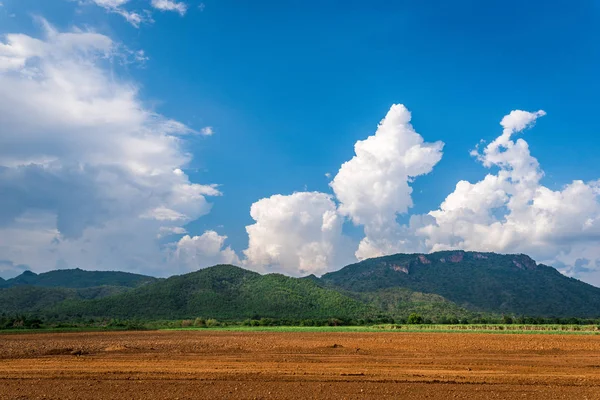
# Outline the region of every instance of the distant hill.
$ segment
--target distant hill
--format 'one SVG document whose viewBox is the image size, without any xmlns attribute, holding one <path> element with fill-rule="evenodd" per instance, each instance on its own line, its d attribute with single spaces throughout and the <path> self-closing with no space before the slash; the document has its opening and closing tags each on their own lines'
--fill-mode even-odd
<svg viewBox="0 0 600 400">
<path fill-rule="evenodd" d="M 429 254 L 399 254 L 365 260 L 345 267 L 338 271 L 326 274 L 320 279 L 327 285 L 352 292 L 369 293 L 392 288 L 403 288 L 419 292 L 439 295 L 463 308 L 475 311 L 537 316 L 576 317 L 600 317 L 600 289 L 572 278 L 566 277 L 553 268 L 537 264 L 527 255 L 501 255 L 493 253 L 454 251 L 445 251 Z"/>
<path fill-rule="evenodd" d="M 117 271 L 87 271 L 79 269 L 66 269 L 37 274 L 27 270 L 15 278 L 0 281 L 0 313 L 37 313 L 42 312 L 66 300 L 81 300 L 96 299 L 116 295 L 131 289 L 158 281 L 153 277 Z"/>
<path fill-rule="evenodd" d="M 76 300 L 95 299 L 115 295 L 130 289 L 120 286 L 106 286 L 72 289 L 74 288 L 65 288 L 43 287 L 24 285 L 4 289 L 0 289 L 0 313 L 40 313 L 49 308 L 66 300 Z"/>
<path fill-rule="evenodd" d="M 33 286 L 46 287 L 79 288 L 87 288 L 101 286 L 119 286 L 132 288 L 147 284 L 155 281 L 158 279 L 149 276 L 117 271 L 88 271 L 77 268 L 73 269 L 56 270 L 39 274 L 30 271 L 26 271 L 14 278 L 6 280 L 0 281 L 0 287 L 11 287 L 27 285 Z"/>
<path fill-rule="evenodd" d="M 50 309 L 51 312 L 67 316 L 113 317 L 128 318 L 168 319 L 201 317 L 222 319 L 271 318 L 298 320 L 302 319 L 339 318 L 358 318 L 377 313 L 372 307 L 332 289 L 324 288 L 310 279 L 298 279 L 276 274 L 263 275 L 230 265 L 219 265 L 191 273 L 173 277 L 134 289 L 118 295 L 97 300 L 85 301 L 67 300 Z"/>
</svg>

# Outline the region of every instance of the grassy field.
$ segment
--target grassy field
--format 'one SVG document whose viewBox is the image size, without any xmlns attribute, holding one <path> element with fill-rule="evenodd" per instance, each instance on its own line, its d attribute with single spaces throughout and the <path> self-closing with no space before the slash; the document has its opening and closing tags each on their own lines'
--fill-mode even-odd
<svg viewBox="0 0 600 400">
<path fill-rule="evenodd" d="M 182 327 L 168 328 L 157 326 L 150 326 L 145 330 L 182 331 L 220 331 L 243 332 L 378 332 L 407 332 L 456 333 L 484 333 L 507 334 L 569 334 L 600 335 L 600 325 L 540 325 L 518 324 L 479 324 L 437 325 L 433 324 L 411 325 L 384 324 L 386 325 L 360 326 L 247 326 L 235 325 L 212 327 Z M 120 327 L 66 327 L 64 328 L 15 329 L 0 330 L 0 334 L 51 333 L 120 331 L 141 330 L 142 329 L 127 329 Z"/>
<path fill-rule="evenodd" d="M 512 325 L 506 324 L 437 325 L 389 325 L 361 326 L 319 326 L 315 327 L 309 326 L 304 327 L 294 326 L 255 327 L 245 326 L 236 326 L 201 328 L 172 328 L 166 330 L 214 330 L 248 332 L 427 332 L 450 333 L 479 333 L 534 334 L 577 334 L 600 335 L 600 327 L 596 325 L 522 325 L 516 324 Z"/>
</svg>

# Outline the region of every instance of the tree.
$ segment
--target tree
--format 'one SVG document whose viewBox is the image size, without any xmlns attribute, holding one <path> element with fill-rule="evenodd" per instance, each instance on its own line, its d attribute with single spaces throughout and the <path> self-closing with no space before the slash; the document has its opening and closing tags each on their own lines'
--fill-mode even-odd
<svg viewBox="0 0 600 400">
<path fill-rule="evenodd" d="M 422 324 L 423 322 L 423 317 L 420 315 L 416 313 L 411 313 L 408 318 L 407 323 L 410 324 Z"/>
</svg>

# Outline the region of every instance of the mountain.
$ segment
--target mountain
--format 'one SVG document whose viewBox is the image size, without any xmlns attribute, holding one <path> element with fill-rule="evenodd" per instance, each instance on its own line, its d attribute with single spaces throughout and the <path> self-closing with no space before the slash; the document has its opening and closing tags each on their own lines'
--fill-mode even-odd
<svg viewBox="0 0 600 400">
<path fill-rule="evenodd" d="M 345 267 L 338 271 L 323 275 L 321 279 L 326 286 L 359 293 L 373 293 L 384 289 L 403 288 L 422 293 L 436 294 L 465 309 L 474 311 L 552 317 L 600 317 L 600 289 L 572 278 L 562 275 L 554 268 L 539 264 L 526 255 L 503 255 L 491 253 L 456 251 L 444 251 L 430 254 L 398 254 L 365 260 Z"/>
<path fill-rule="evenodd" d="M 80 288 L 87 288 L 101 286 L 119 286 L 132 288 L 147 284 L 155 281 L 158 279 L 148 276 L 117 271 L 88 271 L 77 268 L 73 269 L 56 270 L 39 274 L 30 271 L 26 271 L 16 277 L 0 283 L 0 287 L 11 287 L 27 285 L 45 287 Z"/>
<path fill-rule="evenodd" d="M 200 317 L 221 319 L 272 318 L 295 320 L 333 318 L 346 319 L 363 317 L 377 314 L 377 310 L 336 290 L 322 287 L 311 279 L 303 279 L 293 278 L 278 274 L 263 275 L 230 265 L 220 265 L 195 272 L 151 283 L 118 295 L 90 301 L 68 300 L 58 304 L 47 311 L 66 316 L 137 318 L 158 319 L 172 319 Z"/>
<path fill-rule="evenodd" d="M 312 275 L 302 278 L 293 278 L 278 274 L 263 275 L 230 265 L 221 265 L 166 279 L 159 279 L 127 273 L 72 270 L 53 271 L 39 275 L 28 272 L 5 282 L 10 288 L 0 289 L 0 313 L 34 313 L 58 319 L 73 319 L 95 317 L 117 318 L 168 319 L 215 318 L 221 320 L 235 320 L 267 318 L 294 321 L 313 319 L 371 320 L 404 319 L 413 312 L 435 321 L 477 318 L 505 314 L 545 317 L 573 317 L 596 318 L 600 316 L 600 289 L 563 275 L 553 268 L 539 264 L 524 254 L 511 255 L 458 251 L 446 251 L 429 254 L 398 254 L 365 260 L 319 277 Z"/>
<path fill-rule="evenodd" d="M 95 299 L 115 295 L 128 290 L 128 288 L 120 286 L 103 286 L 77 289 L 69 288 L 41 287 L 27 285 L 23 285 L 4 289 L 0 289 L 0 313 L 38 313 L 66 300 L 76 300 Z"/>
<path fill-rule="evenodd" d="M 12 279 L 0 281 L 0 312 L 8 313 L 41 312 L 66 300 L 81 300 L 96 299 L 116 295 L 135 288 L 157 281 L 157 278 L 141 275 L 116 271 L 86 271 L 79 269 L 66 269 L 37 274 L 30 271 L 25 271 L 20 275 Z"/>
</svg>

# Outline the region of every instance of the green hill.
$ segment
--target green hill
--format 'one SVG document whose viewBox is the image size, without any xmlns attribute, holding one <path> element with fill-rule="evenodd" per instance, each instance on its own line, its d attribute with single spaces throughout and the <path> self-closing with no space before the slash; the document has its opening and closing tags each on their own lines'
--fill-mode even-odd
<svg viewBox="0 0 600 400">
<path fill-rule="evenodd" d="M 158 280 L 152 277 L 136 274 L 117 271 L 88 271 L 77 268 L 73 269 L 56 270 L 39 274 L 27 271 L 16 277 L 0 283 L 5 287 L 11 287 L 27 285 L 45 287 L 80 288 L 85 288 L 101 286 L 120 286 L 133 288 Z"/>
<path fill-rule="evenodd" d="M 74 289 L 72 288 L 54 288 L 30 286 L 17 286 L 10 288 L 0 289 L 0 313 L 16 314 L 17 313 L 38 313 L 46 309 L 69 299 L 75 300 L 96 299 L 122 293 L 128 289 L 124 287 L 114 286 L 106 286 Z"/>
<path fill-rule="evenodd" d="M 484 253 L 457 251 L 444 251 L 425 255 L 419 254 L 399 254 L 366 260 L 324 275 L 321 280 L 330 287 L 338 287 L 347 291 L 363 293 L 374 292 L 389 288 L 405 288 L 414 291 L 439 295 L 465 309 L 476 311 L 537 316 L 576 317 L 600 317 L 600 289 L 572 278 L 566 277 L 553 268 L 537 264 L 526 255 L 501 255 L 493 253 Z"/>
<path fill-rule="evenodd" d="M 198 317 L 223 319 L 270 318 L 297 320 L 330 318 L 351 319 L 376 314 L 376 310 L 361 302 L 331 289 L 323 288 L 311 280 L 293 278 L 277 274 L 262 275 L 230 265 L 220 265 L 149 284 L 118 295 L 96 300 L 84 301 L 68 300 L 49 309 L 50 312 L 70 317 L 76 316 L 163 319 L 191 318 Z"/>
<path fill-rule="evenodd" d="M 395 319 L 402 320 L 413 312 L 437 322 L 445 320 L 470 320 L 483 316 L 507 314 L 541 317 L 573 317 L 596 318 L 600 316 L 600 289 L 563 275 L 551 267 L 537 264 L 526 255 L 504 255 L 458 251 L 447 251 L 429 254 L 400 254 L 365 260 L 319 278 L 313 275 L 302 278 L 293 278 L 277 274 L 262 275 L 230 265 L 220 265 L 183 275 L 160 279 L 127 273 L 72 270 L 53 271 L 37 275 L 29 271 L 4 283 L 12 287 L 0 289 L 0 313 L 33 313 L 59 319 L 76 319 L 89 317 L 159 319 L 189 319 L 197 317 L 236 320 L 268 318 L 293 321 L 312 319 L 373 320 Z"/>
</svg>

